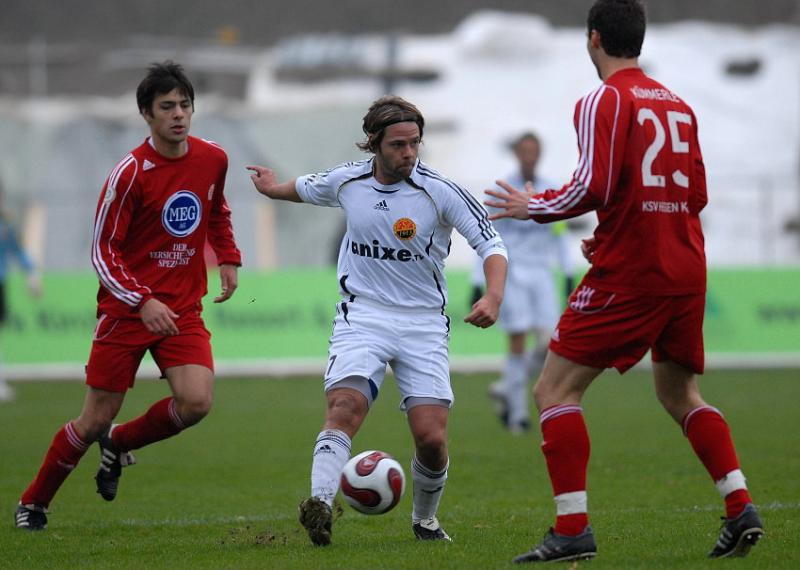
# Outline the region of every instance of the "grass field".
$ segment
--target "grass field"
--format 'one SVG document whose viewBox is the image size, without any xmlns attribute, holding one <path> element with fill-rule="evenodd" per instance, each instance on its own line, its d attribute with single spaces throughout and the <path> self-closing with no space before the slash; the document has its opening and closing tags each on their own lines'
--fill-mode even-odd
<svg viewBox="0 0 800 570">
<path fill-rule="evenodd" d="M 311 448 L 322 418 L 323 401 L 319 379 L 219 380 L 214 411 L 203 423 L 173 439 L 137 452 L 139 464 L 125 470 L 117 500 L 107 504 L 95 493 L 93 477 L 99 458 L 94 446 L 62 488 L 51 507 L 48 530 L 41 533 L 20 532 L 12 527 L 12 513 L 20 493 L 32 478 L 56 429 L 78 413 L 84 388 L 80 383 L 17 383 L 17 401 L 0 405 L 0 512 L 0 568 L 511 568 L 510 559 L 537 542 L 552 523 L 554 509 L 536 429 L 530 435 L 514 437 L 501 430 L 485 396 L 489 376 L 455 376 L 453 381 L 457 399 L 450 422 L 451 471 L 439 518 L 454 540 L 452 544 L 416 543 L 410 531 L 410 494 L 389 514 L 371 518 L 347 509 L 334 526 L 334 544 L 326 549 L 312 547 L 296 521 L 297 504 L 307 495 Z M 716 539 L 722 510 L 719 495 L 678 429 L 657 405 L 647 375 L 606 373 L 588 393 L 584 406 L 593 446 L 589 475 L 590 513 L 600 552 L 589 568 L 800 568 L 800 373 L 793 371 L 709 372 L 701 382 L 706 399 L 725 413 L 733 432 L 748 483 L 764 519 L 767 535 L 745 560 L 710 561 L 704 557 Z M 354 452 L 372 448 L 387 450 L 408 466 L 413 449 L 393 383 L 389 381 L 354 444 Z M 133 418 L 168 390 L 162 383 L 141 381 L 128 397 L 119 419 Z"/>
</svg>

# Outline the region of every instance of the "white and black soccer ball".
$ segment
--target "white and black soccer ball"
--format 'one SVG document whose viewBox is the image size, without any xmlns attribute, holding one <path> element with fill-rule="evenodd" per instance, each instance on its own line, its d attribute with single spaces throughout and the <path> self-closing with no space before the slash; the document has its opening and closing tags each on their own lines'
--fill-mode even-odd
<svg viewBox="0 0 800 570">
<path fill-rule="evenodd" d="M 405 488 L 405 475 L 401 466 L 392 456 L 382 451 L 370 450 L 358 454 L 351 458 L 344 467 L 341 476 L 341 491 L 346 502 L 357 511 L 366 514 L 382 514 L 388 512 L 397 505 L 403 495 Z"/>
</svg>

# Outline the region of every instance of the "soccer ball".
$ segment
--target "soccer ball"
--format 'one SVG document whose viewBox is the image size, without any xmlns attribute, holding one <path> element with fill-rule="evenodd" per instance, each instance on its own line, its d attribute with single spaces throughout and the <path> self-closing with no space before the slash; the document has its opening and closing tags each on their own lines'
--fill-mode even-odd
<svg viewBox="0 0 800 570">
<path fill-rule="evenodd" d="M 341 477 L 341 490 L 346 502 L 357 511 L 366 514 L 384 514 L 396 506 L 404 493 L 405 485 L 405 476 L 401 465 L 390 455 L 381 451 L 372 450 L 360 453 L 349 460 L 343 469 Z"/>
</svg>

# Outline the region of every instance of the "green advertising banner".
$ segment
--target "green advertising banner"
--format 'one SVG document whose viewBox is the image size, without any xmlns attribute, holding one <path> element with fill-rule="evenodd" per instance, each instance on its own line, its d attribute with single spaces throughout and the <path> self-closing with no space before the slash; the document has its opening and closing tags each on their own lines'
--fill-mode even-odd
<svg viewBox="0 0 800 570">
<path fill-rule="evenodd" d="M 267 271 L 241 271 L 239 288 L 233 298 L 224 304 L 211 303 L 219 288 L 217 274 L 209 275 L 210 292 L 205 302 L 205 316 L 208 328 L 212 331 L 215 357 L 219 360 L 278 359 L 325 359 L 335 304 L 338 300 L 336 275 L 333 269 Z M 779 357 L 800 354 L 800 268 L 762 269 L 715 270 L 710 273 L 705 328 L 707 353 L 741 357 L 748 354 Z M 2 353 L 5 364 L 83 363 L 87 357 L 95 322 L 95 296 L 98 284 L 92 273 L 49 273 L 44 278 L 44 295 L 36 300 L 26 294 L 24 279 L 21 275 L 13 275 L 8 284 L 10 315 L 2 334 Z M 501 356 L 507 347 L 504 336 L 498 328 L 483 330 L 463 324 L 463 317 L 468 312 L 469 278 L 467 271 L 454 271 L 448 274 L 450 301 L 448 312 L 452 320 L 451 353 L 452 357 Z"/>
</svg>

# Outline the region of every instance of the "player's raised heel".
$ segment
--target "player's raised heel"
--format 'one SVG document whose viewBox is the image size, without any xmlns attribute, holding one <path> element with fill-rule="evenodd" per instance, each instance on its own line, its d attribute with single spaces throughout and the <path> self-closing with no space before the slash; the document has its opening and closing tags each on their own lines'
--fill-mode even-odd
<svg viewBox="0 0 800 570">
<path fill-rule="evenodd" d="M 101 453 L 101 464 L 95 477 L 97 488 L 97 492 L 107 501 L 113 501 L 117 495 L 119 480 L 121 476 L 122 467 L 134 464 L 135 460 L 134 456 L 129 452 L 120 451 L 113 442 L 111 435 L 111 431 L 117 426 L 113 425 L 99 438 L 98 443 Z"/>
<path fill-rule="evenodd" d="M 412 529 L 416 538 L 419 540 L 439 540 L 448 542 L 452 542 L 452 538 L 444 531 L 436 517 L 421 520 L 412 524 Z"/>
<path fill-rule="evenodd" d="M 299 506 L 299 522 L 307 531 L 310 539 L 314 545 L 321 546 L 326 546 L 331 543 L 332 535 L 332 524 L 333 516 L 331 507 L 317 497 L 310 497 L 301 502 Z"/>
<path fill-rule="evenodd" d="M 738 517 L 724 520 L 717 543 L 709 554 L 710 558 L 739 557 L 745 557 L 752 546 L 756 545 L 764 533 L 762 522 L 754 505 L 748 504 Z"/>
<path fill-rule="evenodd" d="M 47 525 L 47 510 L 43 507 L 31 504 L 24 505 L 20 503 L 17 507 L 15 513 L 15 527 L 25 530 L 32 531 L 44 530 Z"/>
<path fill-rule="evenodd" d="M 542 543 L 523 554 L 513 559 L 513 563 L 550 562 L 564 562 L 590 559 L 596 556 L 597 549 L 591 526 L 587 526 L 582 533 L 576 536 L 557 535 L 552 527 L 548 530 Z"/>
</svg>

